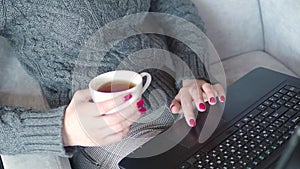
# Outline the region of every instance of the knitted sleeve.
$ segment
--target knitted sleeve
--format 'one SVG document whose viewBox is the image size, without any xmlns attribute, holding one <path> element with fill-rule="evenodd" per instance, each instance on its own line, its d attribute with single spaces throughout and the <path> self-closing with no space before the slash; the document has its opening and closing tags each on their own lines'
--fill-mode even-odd
<svg viewBox="0 0 300 169">
<path fill-rule="evenodd" d="M 11 155 L 17 154 L 32 153 L 51 153 L 65 157 L 69 157 L 71 153 L 66 152 L 63 146 L 62 139 L 62 121 L 64 113 L 64 107 L 60 107 L 46 111 L 33 110 L 29 108 L 25 108 L 4 106 L 0 105 L 0 154 Z"/>
<path fill-rule="evenodd" d="M 180 87 L 181 85 L 181 81 L 185 79 L 195 78 L 198 79 L 203 79 L 209 82 L 211 80 L 208 75 L 207 70 L 209 64 L 208 57 L 207 46 L 198 46 L 201 51 L 200 55 L 198 55 L 186 44 L 176 39 L 168 37 L 167 40 L 169 51 L 173 53 L 179 57 L 188 67 L 188 71 L 180 65 L 175 64 L 176 70 L 176 76 L 177 86 Z M 194 25 L 196 25 L 200 31 L 205 32 L 204 24 L 201 18 L 199 17 L 197 9 L 193 3 L 189 0 L 152 0 L 151 5 L 151 12 L 155 12 L 164 13 L 176 16 L 186 20 Z M 168 29 L 163 31 L 175 31 L 177 32 L 176 36 L 182 36 L 188 39 L 191 43 L 202 44 L 207 44 L 206 42 L 202 43 L 197 42 L 195 36 L 192 32 L 188 30 L 182 29 L 182 25 L 173 26 L 175 25 L 169 26 L 163 26 Z M 203 33 L 202 38 L 205 42 L 206 38 Z M 184 31 L 178 31 L 175 29 L 181 29 Z M 164 20 L 160 22 L 165 22 Z"/>
</svg>

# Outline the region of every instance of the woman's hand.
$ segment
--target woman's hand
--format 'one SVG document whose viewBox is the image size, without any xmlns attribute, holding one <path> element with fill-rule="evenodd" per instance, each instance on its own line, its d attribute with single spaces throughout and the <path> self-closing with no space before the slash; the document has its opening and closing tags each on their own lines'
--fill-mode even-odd
<svg viewBox="0 0 300 169">
<path fill-rule="evenodd" d="M 205 102 L 207 102 L 211 105 L 215 105 L 217 102 L 217 97 L 220 102 L 224 102 L 225 100 L 225 92 L 222 86 L 219 84 L 212 85 L 203 80 L 187 80 L 183 81 L 183 86 L 175 97 L 170 106 L 170 109 L 172 113 L 176 114 L 180 113 L 184 113 L 185 118 L 189 126 L 194 127 L 196 124 L 195 115 L 193 109 L 194 111 L 194 104 L 200 112 L 204 112 L 206 109 Z"/>
<path fill-rule="evenodd" d="M 91 98 L 90 92 L 89 93 L 89 89 L 77 91 L 73 97 L 71 102 L 65 111 L 65 115 L 63 129 L 63 138 L 64 146 L 73 146 L 77 145 L 84 146 L 100 146 L 109 144 L 120 141 L 129 132 L 130 126 L 144 114 L 146 110 L 143 106 L 144 102 L 143 100 L 135 101 L 132 105 L 127 107 L 123 109 L 118 112 L 111 114 L 105 114 L 105 113 L 131 99 L 132 95 L 130 94 L 125 95 L 117 97 L 111 100 L 96 103 L 88 102 Z"/>
</svg>

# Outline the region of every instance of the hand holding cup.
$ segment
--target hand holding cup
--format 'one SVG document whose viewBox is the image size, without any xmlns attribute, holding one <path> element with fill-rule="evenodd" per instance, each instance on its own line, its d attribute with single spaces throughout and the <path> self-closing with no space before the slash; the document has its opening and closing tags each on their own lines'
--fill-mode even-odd
<svg viewBox="0 0 300 169">
<path fill-rule="evenodd" d="M 140 99 L 142 94 L 147 88 L 151 81 L 151 76 L 147 73 L 143 73 L 139 74 L 134 72 L 126 71 L 120 74 L 115 71 L 102 74 L 95 78 L 90 82 L 89 89 L 81 90 L 77 91 L 74 95 L 71 102 L 66 109 L 63 127 L 63 141 L 65 146 L 73 146 L 77 145 L 84 146 L 100 146 L 110 144 L 119 141 L 128 134 L 131 125 L 143 115 L 147 110 L 143 107 L 144 101 Z M 130 82 L 128 88 L 121 91 L 115 91 L 115 87 L 120 88 L 120 84 L 116 83 L 117 86 L 113 85 L 114 81 L 118 82 Z M 114 86 L 108 91 L 97 91 L 104 88 L 108 89 L 108 86 Z M 142 77 L 147 76 L 146 83 L 143 85 Z M 91 98 L 95 102 L 90 102 Z M 123 78 L 116 78 L 121 76 Z"/>
</svg>

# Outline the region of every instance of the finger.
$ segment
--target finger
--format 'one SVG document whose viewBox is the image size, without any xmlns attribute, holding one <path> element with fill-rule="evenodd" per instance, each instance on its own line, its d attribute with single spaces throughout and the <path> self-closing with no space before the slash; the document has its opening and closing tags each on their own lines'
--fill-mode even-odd
<svg viewBox="0 0 300 169">
<path fill-rule="evenodd" d="M 203 93 L 199 85 L 195 84 L 190 88 L 189 87 L 189 92 L 192 97 L 192 98 L 194 101 L 194 103 L 199 111 L 202 112 L 203 112 L 207 109 L 206 108 L 203 97 Z"/>
<path fill-rule="evenodd" d="M 192 98 L 189 92 L 190 91 L 184 91 L 183 93 L 182 91 L 181 98 L 181 104 L 184 115 L 187 123 L 190 127 L 194 127 L 196 125 L 194 112 L 193 109 Z"/>
<path fill-rule="evenodd" d="M 144 106 L 144 101 L 145 100 L 141 99 L 137 101 L 136 101 L 128 107 L 122 110 L 117 114 L 116 115 L 116 116 L 120 116 L 120 118 L 122 117 L 127 120 L 131 122 L 136 122 L 136 120 L 140 118 L 142 115 L 146 113 L 146 108 L 142 106 Z"/>
<path fill-rule="evenodd" d="M 134 121 L 129 120 L 125 120 L 117 124 L 109 126 L 109 129 L 113 131 L 112 133 L 118 133 L 123 131 L 131 127 L 134 122 Z"/>
<path fill-rule="evenodd" d="M 134 122 L 142 116 L 146 111 L 147 110 L 143 107 L 144 101 L 142 100 L 137 100 L 139 101 L 135 101 L 134 103 L 127 107 L 117 112 L 103 116 L 103 118 L 109 126 L 117 125 L 118 124 L 122 124 L 125 120 L 129 121 L 133 123 Z"/>
<path fill-rule="evenodd" d="M 174 114 L 179 114 L 180 113 L 181 105 L 180 101 L 175 99 L 174 99 L 170 105 L 170 111 Z"/>
<path fill-rule="evenodd" d="M 115 135 L 121 135 L 121 137 L 123 137 L 127 135 L 130 130 L 130 127 L 132 126 L 128 125 L 127 127 L 123 126 L 125 127 L 114 128 L 112 127 L 106 128 L 101 131 L 101 135 L 98 135 L 98 137 L 94 137 L 94 141 L 96 139 L 100 140 L 101 138 L 105 138 Z"/>
<path fill-rule="evenodd" d="M 77 101 L 81 102 L 88 101 L 91 99 L 91 95 L 89 89 L 85 89 L 83 90 L 79 90 L 75 92 L 74 96 L 73 96 L 76 100 Z"/>
<path fill-rule="evenodd" d="M 117 133 L 110 135 L 106 137 L 106 140 L 110 140 L 114 141 L 114 139 L 117 139 L 119 141 L 123 139 L 123 138 L 127 136 L 130 130 L 130 128 L 127 128 Z"/>
<path fill-rule="evenodd" d="M 101 138 L 100 140 L 99 138 L 98 145 L 95 146 L 99 146 L 106 145 L 110 144 L 120 141 L 128 134 L 129 130 L 129 129 L 130 128 L 126 129 L 120 132 L 111 134 Z"/>
<path fill-rule="evenodd" d="M 223 86 L 219 84 L 215 84 L 214 86 L 213 84 L 213 87 L 216 92 L 220 102 L 225 102 L 226 99 L 225 96 L 226 95 L 223 87 L 221 87 Z"/>
<path fill-rule="evenodd" d="M 216 104 L 216 101 L 213 87 L 212 86 L 210 83 L 204 83 L 202 86 L 203 91 L 205 94 L 208 100 L 209 104 L 213 105 Z"/>
<path fill-rule="evenodd" d="M 142 115 L 146 112 L 146 110 L 143 106 L 143 101 L 139 100 L 140 101 L 135 101 L 134 103 L 117 112 L 110 114 L 101 113 L 97 107 L 95 103 L 89 103 L 89 102 L 79 105 L 75 112 L 79 112 L 78 116 L 81 123 L 87 124 L 91 128 L 96 128 L 99 130 L 123 121 L 127 119 L 134 122 L 135 121 Z M 105 114 L 106 115 L 101 115 L 101 114 Z"/>
<path fill-rule="evenodd" d="M 132 98 L 132 94 L 130 93 L 126 93 L 128 94 L 124 94 L 116 97 L 112 99 L 106 101 L 94 103 L 97 105 L 99 112 L 98 114 L 107 114 L 105 113 L 121 105 L 122 104 L 123 104 L 128 101 Z"/>
<path fill-rule="evenodd" d="M 83 129 L 90 140 L 94 142 L 97 142 L 97 140 L 100 140 L 104 138 L 108 137 L 112 135 L 119 134 L 117 133 L 123 132 L 123 134 L 127 134 L 129 132 L 129 128 L 130 128 L 133 122 L 128 120 L 125 120 L 119 123 L 113 125 L 111 124 L 107 124 L 107 122 L 106 121 L 102 119 L 103 120 L 93 120 L 94 123 L 92 124 L 88 123 L 90 124 L 85 125 Z M 94 124 L 98 124 L 102 124 L 101 128 Z"/>
</svg>

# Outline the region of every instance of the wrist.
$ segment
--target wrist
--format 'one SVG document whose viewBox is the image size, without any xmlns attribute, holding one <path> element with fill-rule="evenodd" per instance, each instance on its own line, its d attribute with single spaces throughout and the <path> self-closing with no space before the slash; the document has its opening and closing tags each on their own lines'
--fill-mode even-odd
<svg viewBox="0 0 300 169">
<path fill-rule="evenodd" d="M 64 116 L 62 128 L 62 137 L 63 145 L 66 146 L 71 146 L 70 141 L 70 133 L 68 131 L 69 127 L 69 123 L 68 121 L 70 120 L 69 117 L 70 119 L 69 106 L 67 106 L 64 113 Z"/>
</svg>

